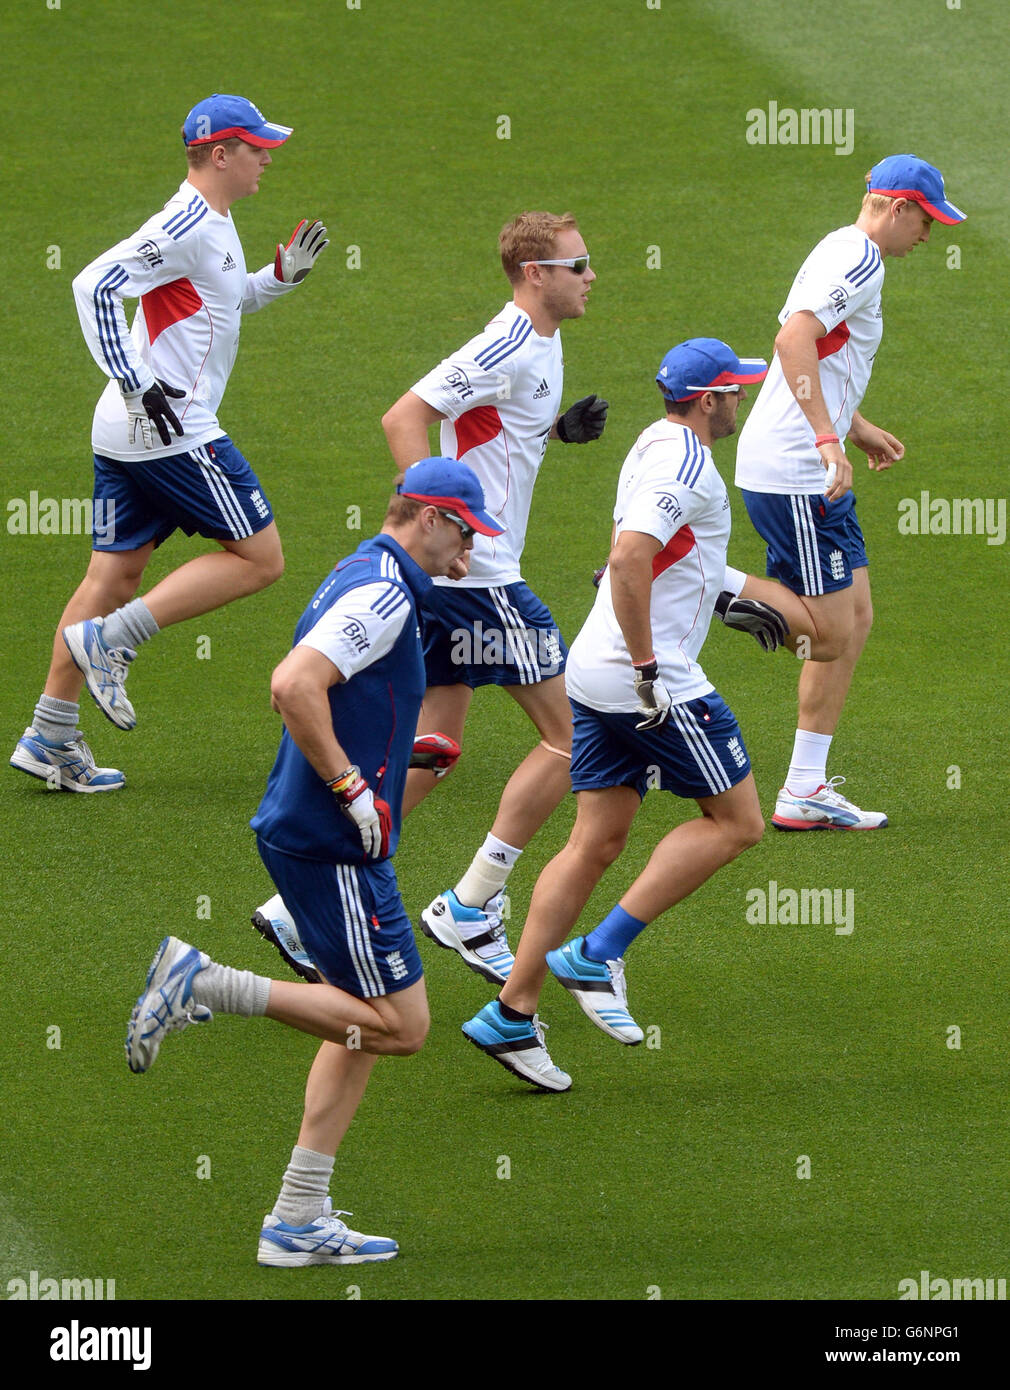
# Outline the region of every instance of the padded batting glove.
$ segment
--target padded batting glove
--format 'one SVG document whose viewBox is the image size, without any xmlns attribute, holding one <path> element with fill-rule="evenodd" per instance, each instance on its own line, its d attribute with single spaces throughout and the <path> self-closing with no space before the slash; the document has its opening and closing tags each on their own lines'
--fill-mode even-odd
<svg viewBox="0 0 1010 1390">
<path fill-rule="evenodd" d="M 157 429 L 162 445 L 168 445 L 171 441 L 168 424 L 174 428 L 178 437 L 183 437 L 184 431 L 167 398 L 182 399 L 187 393 L 156 379 L 152 386 L 143 392 L 125 393 L 123 397 L 127 413 L 128 439 L 131 445 L 135 444 L 138 427 L 141 432 L 143 447 L 148 450 L 154 448 L 154 430 Z"/>
<path fill-rule="evenodd" d="M 609 407 L 609 403 L 594 394 L 579 400 L 557 419 L 556 426 L 557 436 L 565 443 L 583 443 L 592 441 L 600 437 L 604 428 Z"/>
<path fill-rule="evenodd" d="M 326 236 L 327 228 L 317 219 L 311 222 L 303 218 L 295 228 L 286 246 L 277 245 L 274 271 L 276 279 L 287 284 L 298 284 L 309 274 L 318 256 L 329 244 Z"/>
<path fill-rule="evenodd" d="M 432 771 L 436 779 L 443 777 L 454 764 L 460 755 L 461 749 L 457 742 L 440 732 L 415 737 L 408 768 L 420 768 Z"/>
<path fill-rule="evenodd" d="M 645 717 L 635 725 L 636 729 L 641 730 L 656 728 L 662 725 L 668 717 L 672 702 L 671 696 L 659 677 L 656 659 L 652 657 L 646 662 L 634 663 L 634 683 L 640 711 Z"/>
<path fill-rule="evenodd" d="M 765 652 L 772 652 L 782 645 L 789 631 L 788 625 L 782 613 L 772 606 L 757 600 L 735 597 L 728 591 L 723 591 L 716 599 L 715 612 L 728 627 L 751 633 Z"/>
<path fill-rule="evenodd" d="M 377 859 L 387 855 L 391 830 L 391 811 L 388 803 L 381 798 L 374 796 L 368 784 L 362 777 L 358 766 L 352 764 L 343 774 L 327 783 L 337 799 L 340 810 L 357 826 L 366 856 Z"/>
</svg>

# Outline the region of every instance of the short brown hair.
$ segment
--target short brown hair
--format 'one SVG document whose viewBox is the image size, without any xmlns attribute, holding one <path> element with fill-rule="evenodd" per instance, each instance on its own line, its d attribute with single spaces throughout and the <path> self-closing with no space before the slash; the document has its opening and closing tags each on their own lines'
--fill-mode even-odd
<svg viewBox="0 0 1010 1390">
<path fill-rule="evenodd" d="M 690 399 L 682 401 L 673 401 L 663 393 L 662 388 L 658 387 L 667 413 L 683 418 L 689 415 L 699 396 L 695 396 Z"/>
<path fill-rule="evenodd" d="M 393 480 L 394 492 L 389 501 L 386 514 L 383 521 L 383 526 L 390 525 L 399 526 L 408 524 L 415 519 L 427 504 L 410 497 L 405 497 L 395 490 L 401 486 L 405 477 L 405 473 L 401 471 Z"/>
<path fill-rule="evenodd" d="M 240 137 L 231 137 L 221 140 L 212 140 L 201 143 L 186 146 L 186 155 L 188 163 L 190 169 L 200 169 L 209 163 L 212 150 L 218 145 L 224 146 L 229 153 L 243 142 Z"/>
<path fill-rule="evenodd" d="M 510 283 L 515 284 L 522 280 L 521 262 L 542 259 L 550 259 L 554 257 L 556 239 L 559 233 L 566 230 L 578 230 L 578 225 L 573 213 L 564 213 L 559 216 L 546 212 L 523 212 L 503 228 L 498 238 L 503 268 Z"/>
</svg>

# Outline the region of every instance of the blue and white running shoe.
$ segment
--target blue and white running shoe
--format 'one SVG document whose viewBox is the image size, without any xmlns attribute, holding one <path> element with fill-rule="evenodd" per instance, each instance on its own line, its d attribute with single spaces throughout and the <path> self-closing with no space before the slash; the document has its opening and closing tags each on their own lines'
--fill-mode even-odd
<svg viewBox="0 0 1010 1390">
<path fill-rule="evenodd" d="M 502 1013 L 498 1000 L 493 1000 L 462 1026 L 463 1033 L 474 1044 L 515 1075 L 546 1091 L 556 1092 L 567 1091 L 572 1085 L 571 1077 L 555 1066 L 544 1045 L 543 1029 L 547 1026 L 535 1014 L 531 1023 L 509 1021 Z"/>
<path fill-rule="evenodd" d="M 62 631 L 63 640 L 73 661 L 84 676 L 89 692 L 108 719 L 123 730 L 132 729 L 136 723 L 135 713 L 125 691 L 125 681 L 129 664 L 136 658 L 136 652 L 128 647 L 108 648 L 102 636 L 103 618 L 96 618 L 69 626 Z"/>
<path fill-rule="evenodd" d="M 835 776 L 810 796 L 794 796 L 785 786 L 779 790 L 771 823 L 776 829 L 801 831 L 818 829 L 861 830 L 886 827 L 889 823 L 886 814 L 878 812 L 863 812 L 835 789 L 846 781 L 845 777 Z"/>
<path fill-rule="evenodd" d="M 260 1265 L 275 1267 L 291 1267 L 321 1264 L 352 1264 L 390 1260 L 398 1254 L 399 1247 L 395 1240 L 364 1234 L 350 1230 L 338 1216 L 352 1214 L 348 1212 L 333 1213 L 331 1199 L 327 1196 L 322 1215 L 310 1224 L 297 1227 L 289 1225 L 270 1213 L 265 1217 L 259 1240 L 257 1260 Z"/>
<path fill-rule="evenodd" d="M 192 977 L 211 964 L 210 958 L 185 942 L 170 936 L 163 939 L 148 971 L 144 991 L 139 997 L 130 1018 L 125 1046 L 129 1069 L 136 1073 L 145 1072 L 154 1062 L 162 1041 L 169 1032 L 184 1029 L 189 1023 L 210 1021 L 213 1016 L 210 1008 L 195 1003 L 192 997 Z"/>
<path fill-rule="evenodd" d="M 570 991 L 588 1017 L 608 1035 L 628 1045 L 637 1045 L 643 1041 L 644 1033 L 627 1011 L 627 988 L 624 976 L 624 960 L 620 959 L 598 962 L 587 958 L 583 953 L 584 937 L 579 937 L 548 953 L 545 959 L 554 977 Z"/>
<path fill-rule="evenodd" d="M 462 905 L 452 889 L 437 896 L 421 913 L 420 926 L 425 935 L 442 947 L 456 950 L 469 967 L 492 984 L 503 985 L 508 978 L 514 965 L 514 957 L 509 948 L 502 917 L 504 894 L 497 895 L 481 909 Z"/>
<path fill-rule="evenodd" d="M 91 793 L 122 788 L 126 778 L 121 770 L 97 767 L 93 756 L 80 731 L 64 743 L 51 743 L 40 735 L 33 727 L 28 727 L 19 741 L 10 760 L 12 766 L 47 782 L 52 788 L 75 792 Z"/>
<path fill-rule="evenodd" d="M 300 939 L 295 922 L 288 911 L 280 894 L 276 894 L 255 911 L 251 919 L 252 924 L 262 937 L 276 948 L 288 966 L 305 981 L 311 983 L 320 983 L 323 979 Z"/>
</svg>

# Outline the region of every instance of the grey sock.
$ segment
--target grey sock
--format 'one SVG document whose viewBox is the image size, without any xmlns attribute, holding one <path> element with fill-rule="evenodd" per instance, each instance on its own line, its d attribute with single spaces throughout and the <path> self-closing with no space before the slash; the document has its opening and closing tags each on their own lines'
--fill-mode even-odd
<svg viewBox="0 0 1010 1390">
<path fill-rule="evenodd" d="M 193 977 L 192 994 L 196 1003 L 208 1006 L 213 1011 L 249 1017 L 265 1014 L 269 998 L 271 981 L 250 971 L 239 970 L 212 962 Z"/>
<path fill-rule="evenodd" d="M 335 1158 L 297 1145 L 293 1148 L 290 1162 L 284 1176 L 280 1193 L 272 1212 L 278 1219 L 295 1226 L 307 1225 L 321 1215 L 335 1164 Z"/>
<path fill-rule="evenodd" d="M 135 650 L 144 642 L 158 633 L 158 626 L 143 600 L 138 598 L 121 607 L 103 619 L 102 634 L 106 646 L 112 648 L 127 647 Z"/>
<path fill-rule="evenodd" d="M 32 724 L 38 734 L 51 743 L 64 744 L 76 734 L 80 711 L 79 703 L 66 701 L 42 694 L 35 708 Z"/>
</svg>

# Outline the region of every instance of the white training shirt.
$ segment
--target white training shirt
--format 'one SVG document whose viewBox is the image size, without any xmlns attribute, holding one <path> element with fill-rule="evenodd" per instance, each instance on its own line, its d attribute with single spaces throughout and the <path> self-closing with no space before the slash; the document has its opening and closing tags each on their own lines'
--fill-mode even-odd
<svg viewBox="0 0 1010 1390">
<path fill-rule="evenodd" d="M 879 248 L 857 227 L 850 226 L 831 232 L 810 253 L 796 277 L 778 321 L 783 325 L 792 314 L 805 309 L 815 314 L 828 333 L 817 341 L 821 388 L 835 431 L 843 443 L 865 393 L 882 333 L 881 290 L 885 273 Z M 742 429 L 737 446 L 736 485 L 746 490 L 782 494 L 822 494 L 825 490 L 826 471 L 814 443 L 814 433 L 786 382 L 777 352 Z"/>
<path fill-rule="evenodd" d="M 379 580 L 351 589 L 336 600 L 297 644 L 317 650 L 329 659 L 346 680 L 387 654 L 393 647 L 411 613 L 411 606 L 403 589 L 390 582 Z M 390 556 L 390 562 L 399 577 L 399 569 Z"/>
<path fill-rule="evenodd" d="M 520 564 L 534 487 L 552 426 L 560 408 L 563 385 L 563 367 L 560 331 L 549 338 L 538 337 L 528 315 L 511 302 L 481 332 L 412 387 L 413 392 L 446 417 L 440 428 L 441 454 L 463 460 L 479 475 L 488 511 L 505 530 L 497 538 L 475 534 L 468 575 L 461 580 L 435 579 L 434 583 L 466 587 L 491 587 L 521 580 Z"/>
<path fill-rule="evenodd" d="M 709 451 L 690 428 L 665 418 L 647 427 L 627 456 L 620 475 L 614 517 L 617 535 L 630 530 L 654 536 L 663 547 L 654 557 L 650 614 L 654 651 L 661 678 L 675 703 L 684 703 L 714 690 L 697 660 L 708 631 L 716 600 L 723 586 L 731 521 L 728 493 Z M 576 701 L 604 712 L 635 712 L 639 707 L 631 658 L 614 611 L 609 568 L 604 572 L 593 608 L 571 648 L 565 673 L 567 693 Z"/>
<path fill-rule="evenodd" d="M 276 280 L 272 263 L 249 275 L 232 217 L 215 212 L 187 179 L 161 212 L 148 219 L 134 235 L 122 240 L 80 272 L 72 284 L 83 333 L 93 356 L 110 380 L 95 409 L 92 439 L 94 453 L 126 461 L 187 452 L 224 434 L 216 416 L 237 352 L 241 317 L 295 287 Z M 136 445 L 129 444 L 126 411 L 119 382 L 130 392 L 147 389 L 156 377 L 187 393 L 185 397 L 169 401 L 186 434 L 181 439 L 171 430 L 171 443 L 164 447 L 155 432 L 156 447 L 146 451 L 139 436 Z M 131 329 L 128 333 L 123 298 L 141 299 Z"/>
</svg>

